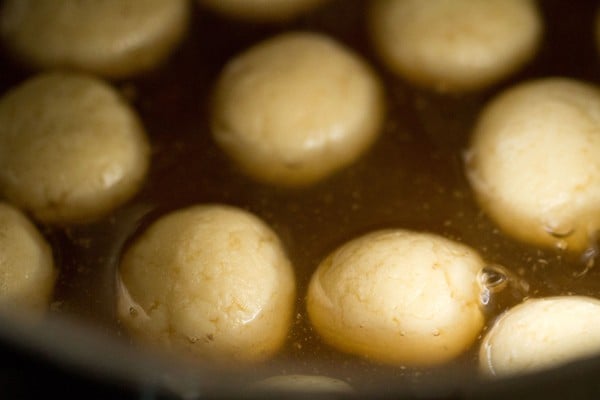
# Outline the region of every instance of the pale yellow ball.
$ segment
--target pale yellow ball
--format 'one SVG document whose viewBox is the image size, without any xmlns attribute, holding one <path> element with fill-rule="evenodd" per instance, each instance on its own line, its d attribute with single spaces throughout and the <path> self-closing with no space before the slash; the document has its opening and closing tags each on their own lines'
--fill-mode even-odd
<svg viewBox="0 0 600 400">
<path fill-rule="evenodd" d="M 379 135 L 383 117 L 383 92 L 379 81 L 364 60 L 343 45 L 323 34 L 295 32 L 273 37 L 250 48 L 230 61 L 222 72 L 215 91 L 212 121 L 212 133 L 217 143 L 247 174 L 260 181 L 283 186 L 300 186 L 314 183 L 349 165 L 363 155 Z"/>
<path fill-rule="evenodd" d="M 458 92 L 482 89 L 515 72 L 534 56 L 542 38 L 543 23 L 535 2 L 530 0 L 376 0 L 372 4 L 369 18 L 370 32 L 375 48 L 389 69 L 415 84 L 440 91 Z"/>
<path fill-rule="evenodd" d="M 558 366 L 580 358 L 590 357 L 600 353 L 600 300 L 594 298 L 577 296 L 569 297 L 564 296 L 528 300 L 504 313 L 494 324 L 485 337 L 481 345 L 479 354 L 480 368 L 486 375 L 503 376 L 543 370 Z"/>
<path fill-rule="evenodd" d="M 318 395 L 329 394 L 353 394 L 354 390 L 348 383 L 342 380 L 322 375 L 307 375 L 293 374 L 291 375 L 285 375 L 273 376 L 254 383 L 249 389 L 254 393 L 280 393 L 303 394 L 314 394 Z"/>
<path fill-rule="evenodd" d="M 0 192 L 13 203 L 30 212 L 40 221 L 56 224 L 65 224 L 91 221 L 107 214 L 131 198 L 137 191 L 143 182 L 149 165 L 150 149 L 144 130 L 134 110 L 123 100 L 115 89 L 95 77 L 70 73 L 46 73 L 33 77 L 6 93 L 0 100 Z"/>
<path fill-rule="evenodd" d="M 531 244 L 581 251 L 591 245 L 600 226 L 600 91 L 595 85 L 562 78 L 548 78 L 518 85 L 497 96 L 483 110 L 475 127 L 466 156 L 467 175 L 481 206 L 506 233 Z"/>
<path fill-rule="evenodd" d="M 223 205 L 200 205 L 173 212 L 160 218 L 145 231 L 124 254 L 119 270 L 118 314 L 121 321 L 135 339 L 183 354 L 224 363 L 261 361 L 272 356 L 280 349 L 288 334 L 295 301 L 295 282 L 292 266 L 277 235 L 259 218 L 243 210 Z"/>
<path fill-rule="evenodd" d="M 481 288 L 477 276 L 485 264 L 479 255 L 471 248 L 436 235 L 399 230 L 384 230 L 362 236 L 343 245 L 324 259 L 312 276 L 306 301 L 309 317 L 316 330 L 325 341 L 340 350 L 376 361 L 394 365 L 427 366 L 439 365 L 456 357 L 472 345 L 484 323 L 484 318 L 480 303 Z"/>
<path fill-rule="evenodd" d="M 0 203 L 0 308 L 12 312 L 24 309 L 38 311 L 44 311 L 48 306 L 52 296 L 57 272 L 53 261 L 52 250 L 44 238 L 22 212 L 12 206 L 5 203 Z"/>
<path fill-rule="evenodd" d="M 7 49 L 24 62 L 34 68 L 45 69 L 61 68 L 78 70 L 115 78 L 129 76 L 152 68 L 163 61 L 181 40 L 186 32 L 190 12 L 188 0 L 5 0 L 0 13 L 0 34 Z"/>
</svg>

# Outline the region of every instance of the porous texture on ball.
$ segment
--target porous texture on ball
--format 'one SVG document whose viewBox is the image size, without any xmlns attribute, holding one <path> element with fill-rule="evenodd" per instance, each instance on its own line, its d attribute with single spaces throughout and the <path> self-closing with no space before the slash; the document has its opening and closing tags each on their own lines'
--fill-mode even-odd
<svg viewBox="0 0 600 400">
<path fill-rule="evenodd" d="M 320 34 L 295 32 L 280 35 L 258 44 L 231 60 L 223 70 L 215 91 L 212 124 L 214 139 L 248 174 L 261 181 L 287 186 L 310 184 L 353 162 L 364 153 L 379 133 L 383 115 L 383 96 L 380 82 L 363 60 L 332 39 Z"/>
<path fill-rule="evenodd" d="M 34 68 L 64 68 L 80 70 L 109 77 L 125 77 L 151 68 L 164 60 L 185 34 L 190 12 L 188 0 L 105 0 L 101 1 L 87 0 L 5 0 L 0 13 L 0 33 L 6 47 L 17 57 Z"/>
<path fill-rule="evenodd" d="M 0 309 L 12 312 L 23 309 L 41 311 L 47 308 L 51 298 L 57 273 L 54 266 L 52 252 L 49 246 L 33 224 L 19 210 L 5 203 L 0 203 Z"/>
<path fill-rule="evenodd" d="M 435 235 L 398 230 L 385 230 L 368 234 L 344 244 L 322 261 L 311 280 L 307 297 L 307 308 L 311 322 L 326 342 L 343 351 L 359 355 L 373 360 L 396 365 L 429 366 L 443 363 L 455 357 L 471 346 L 483 325 L 484 318 L 480 305 L 481 288 L 478 281 L 478 273 L 485 266 L 478 254 L 468 247 Z"/>
<path fill-rule="evenodd" d="M 267 393 L 272 392 L 279 393 L 283 392 L 298 393 L 313 393 L 320 394 L 331 393 L 350 394 L 354 392 L 353 388 L 345 381 L 321 375 L 280 375 L 267 378 L 253 384 L 250 388 L 252 392 L 262 392 Z"/>
<path fill-rule="evenodd" d="M 522 84 L 506 91 L 493 100 L 483 111 L 475 128 L 466 157 L 467 174 L 473 189 L 482 207 L 505 232 L 519 239 L 536 245 L 566 247 L 576 251 L 582 250 L 589 246 L 600 226 L 600 90 L 595 86 L 567 79 L 549 78 Z"/>
<path fill-rule="evenodd" d="M 457 92 L 481 89 L 496 82 L 517 70 L 533 57 L 541 41 L 543 26 L 535 1 L 528 0 L 375 0 L 370 8 L 369 19 L 371 37 L 377 51 L 390 69 L 413 83 L 436 90 Z"/>
<path fill-rule="evenodd" d="M 244 20 L 260 22 L 277 22 L 290 19 L 310 11 L 329 0 L 199 0 L 199 3 L 213 10 L 229 17 Z"/>
<path fill-rule="evenodd" d="M 248 362 L 263 360 L 273 355 L 283 344 L 289 329 L 295 301 L 295 285 L 292 267 L 276 234 L 256 216 L 235 208 L 218 205 L 201 205 L 174 212 L 161 218 L 148 228 L 126 252 L 120 264 L 118 310 L 120 320 L 135 338 L 177 352 L 223 363 L 239 361 Z"/>
<path fill-rule="evenodd" d="M 600 301 L 594 298 L 577 296 L 565 297 L 530 299 L 511 309 L 499 317 L 485 337 L 481 345 L 479 354 L 480 368 L 485 374 L 501 376 L 543 370 L 582 358 L 600 354 Z"/>
<path fill-rule="evenodd" d="M 14 203 L 34 214 L 37 219 L 49 223 L 64 223 L 87 222 L 107 213 L 127 200 L 137 191 L 146 173 L 149 162 L 149 146 L 143 129 L 135 113 L 113 88 L 98 79 L 85 75 L 61 73 L 47 73 L 33 77 L 10 91 L 0 99 L 0 191 Z"/>
</svg>

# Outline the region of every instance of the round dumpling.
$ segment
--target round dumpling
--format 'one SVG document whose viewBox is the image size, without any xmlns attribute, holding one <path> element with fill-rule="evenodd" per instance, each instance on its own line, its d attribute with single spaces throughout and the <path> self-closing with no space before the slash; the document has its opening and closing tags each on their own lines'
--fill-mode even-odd
<svg viewBox="0 0 600 400">
<path fill-rule="evenodd" d="M 106 214 L 129 199 L 138 189 L 145 176 L 149 162 L 149 145 L 143 129 L 137 116 L 112 87 L 91 76 L 63 73 L 47 73 L 33 77 L 7 93 L 0 100 L 0 190 L 5 197 L 43 222 L 60 224 L 90 221 Z"/>
<path fill-rule="evenodd" d="M 600 353 L 600 300 L 578 296 L 568 297 L 564 296 L 528 300 L 504 313 L 494 324 L 483 340 L 479 352 L 481 370 L 488 374 L 501 376 L 536 371 L 553 367 L 581 358 L 590 357 Z"/>
<path fill-rule="evenodd" d="M 480 89 L 494 83 L 518 69 L 534 55 L 540 43 L 542 34 L 542 22 L 534 0 L 374 0 L 370 12 L 370 27 L 372 39 L 377 50 L 390 69 L 409 80 L 419 85 L 441 91 L 463 91 Z"/>
<path fill-rule="evenodd" d="M 600 90 L 592 85 L 568 79 L 548 78 L 522 84 L 506 91 L 493 100 L 483 111 L 475 128 L 466 157 L 467 174 L 474 191 L 482 207 L 505 232 L 519 239 L 536 245 L 566 247 L 579 251 L 589 246 L 600 226 Z"/>
<path fill-rule="evenodd" d="M 315 8 L 328 0 L 199 0 L 200 3 L 218 12 L 228 16 L 245 20 L 256 21 L 278 21 L 290 19 Z"/>
<path fill-rule="evenodd" d="M 272 356 L 282 345 L 288 334 L 295 301 L 295 285 L 292 267 L 276 234 L 256 216 L 235 208 L 219 205 L 200 205 L 177 211 L 162 217 L 147 229 L 126 252 L 120 264 L 118 310 L 120 320 L 133 336 L 143 342 L 152 343 L 161 347 L 219 362 L 258 361 Z"/>
<path fill-rule="evenodd" d="M 17 309 L 25 308 L 39 311 L 47 308 L 51 298 L 57 273 L 54 266 L 52 252 L 49 246 L 33 224 L 17 209 L 5 203 L 0 203 L 0 308 L 13 312 Z"/>
<path fill-rule="evenodd" d="M 485 264 L 477 253 L 466 246 L 435 235 L 398 230 L 385 230 L 368 234 L 346 243 L 323 260 L 312 277 L 307 296 L 307 310 L 314 327 L 326 342 L 341 350 L 385 363 L 399 365 L 428 366 L 440 364 L 453 358 L 471 346 L 483 325 L 484 317 L 480 304 L 481 288 L 477 277 Z"/>
<path fill-rule="evenodd" d="M 216 89 L 212 121 L 212 129 L 215 140 L 246 173 L 261 181 L 287 186 L 306 185 L 322 179 L 354 161 L 367 150 L 379 133 L 383 114 L 383 97 L 381 85 L 368 66 L 356 55 L 329 37 L 313 33 L 287 33 L 267 40 L 251 48 L 229 62 L 222 73 Z"/>
<path fill-rule="evenodd" d="M 0 15 L 0 34 L 7 48 L 23 61 L 36 68 L 62 68 L 75 69 L 110 77 L 125 77 L 153 67 L 164 59 L 182 38 L 185 31 L 190 12 L 188 0 L 105 0 L 101 1 L 83 0 L 4 0 Z"/>
<path fill-rule="evenodd" d="M 324 394 L 326 393 L 331 394 L 335 393 L 346 394 L 352 394 L 354 391 L 349 384 L 342 380 L 320 375 L 282 375 L 270 377 L 255 383 L 250 389 L 256 393 L 282 393 L 282 392 L 299 394 L 304 393 Z"/>
</svg>

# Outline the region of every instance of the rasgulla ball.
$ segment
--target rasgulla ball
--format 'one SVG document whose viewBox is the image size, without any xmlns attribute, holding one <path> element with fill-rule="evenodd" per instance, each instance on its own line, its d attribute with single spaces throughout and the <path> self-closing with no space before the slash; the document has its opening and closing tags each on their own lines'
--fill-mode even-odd
<svg viewBox="0 0 600 400">
<path fill-rule="evenodd" d="M 34 214 L 37 219 L 49 223 L 62 223 L 85 222 L 105 214 L 127 200 L 136 192 L 145 176 L 149 162 L 149 147 L 144 131 L 136 114 L 112 87 L 91 76 L 61 73 L 47 73 L 32 78 L 4 95 L 0 100 L 0 191 L 12 202 Z"/>
<path fill-rule="evenodd" d="M 26 307 L 33 310 L 46 310 L 52 296 L 56 275 L 51 248 L 33 224 L 17 209 L 5 203 L 0 203 L 0 308 L 14 311 L 14 307 Z"/>
<path fill-rule="evenodd" d="M 378 136 L 383 114 L 383 95 L 380 83 L 367 64 L 351 51 L 327 36 L 314 33 L 287 33 L 257 44 L 228 63 L 222 73 L 216 88 L 212 121 L 213 134 L 216 141 L 248 174 L 261 181 L 288 186 L 310 184 L 355 161 Z"/>
<path fill-rule="evenodd" d="M 540 43 L 543 29 L 541 18 L 534 0 L 375 0 L 370 10 L 370 31 L 376 49 L 390 69 L 413 83 L 440 91 L 456 92 L 481 89 L 494 83 L 515 71 L 533 57 Z"/>
<path fill-rule="evenodd" d="M 288 333 L 295 300 L 295 285 L 292 267 L 277 236 L 267 225 L 254 215 L 232 207 L 217 205 L 201 205 L 174 212 L 162 217 L 147 229 L 125 253 L 120 266 L 120 292 L 118 300 L 118 313 L 121 321 L 133 336 L 141 341 L 186 354 L 220 362 L 259 361 L 270 357 L 281 347 Z"/>
<path fill-rule="evenodd" d="M 396 365 L 431 366 L 443 363 L 455 357 L 471 346 L 483 325 L 484 317 L 480 304 L 481 288 L 477 277 L 485 263 L 475 251 L 466 246 L 435 235 L 398 230 L 385 230 L 371 233 L 348 242 L 336 250 L 322 261 L 311 280 L 307 297 L 307 308 L 310 319 L 316 330 L 326 342 L 340 350 L 381 362 Z"/>
<path fill-rule="evenodd" d="M 581 250 L 587 247 L 600 227 L 600 90 L 595 86 L 567 79 L 549 78 L 519 85 L 501 94 L 484 109 L 475 128 L 466 157 L 467 175 L 480 204 L 505 232 L 532 244 Z"/>
<path fill-rule="evenodd" d="M 578 359 L 600 354 L 600 300 L 592 298 L 575 296 L 571 297 L 564 296 L 529 300 L 511 309 L 499 317 L 485 337 L 481 345 L 479 354 L 481 370 L 488 374 L 501 376 L 536 371 L 553 367 Z"/>
<path fill-rule="evenodd" d="M 281 375 L 267 378 L 252 385 L 251 390 L 255 392 L 270 392 L 311 393 L 319 394 L 330 393 L 350 394 L 354 392 L 353 388 L 346 382 L 342 380 L 321 375 Z"/>
<path fill-rule="evenodd" d="M 227 16 L 244 20 L 264 22 L 273 21 L 280 21 L 292 18 L 309 11 L 328 0 L 199 0 L 199 2 L 215 11 Z"/>
<path fill-rule="evenodd" d="M 36 68 L 64 68 L 80 70 L 109 77 L 124 77 L 153 67 L 164 59 L 182 38 L 185 31 L 190 12 L 188 0 L 105 0 L 101 1 L 87 0 L 5 0 L 0 13 L 0 33 L 6 47 L 24 62 Z"/>
</svg>

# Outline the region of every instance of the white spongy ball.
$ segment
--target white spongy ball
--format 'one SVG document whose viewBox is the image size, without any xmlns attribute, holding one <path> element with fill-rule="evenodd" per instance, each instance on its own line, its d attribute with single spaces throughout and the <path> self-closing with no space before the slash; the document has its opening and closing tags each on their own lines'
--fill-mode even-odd
<svg viewBox="0 0 600 400">
<path fill-rule="evenodd" d="M 26 63 L 37 68 L 66 68 L 80 70 L 110 77 L 123 77 L 151 68 L 164 59 L 184 35 L 190 13 L 188 0 L 109 0 L 97 1 L 49 0 L 5 0 L 0 15 L 0 34 L 7 48 Z"/>
<path fill-rule="evenodd" d="M 504 313 L 495 323 L 482 342 L 479 353 L 481 370 L 488 374 L 501 376 L 536 371 L 553 367 L 581 358 L 600 354 L 600 300 L 592 298 L 575 296 L 571 297 L 564 296 L 528 300 Z"/>
<path fill-rule="evenodd" d="M 54 266 L 51 248 L 36 228 L 21 212 L 5 203 L 0 203 L 0 308 L 5 308 L 9 311 L 19 310 L 23 307 L 33 310 L 43 310 L 47 308 L 51 298 L 57 273 Z"/>
<path fill-rule="evenodd" d="M 0 98 L 0 191 L 12 202 L 29 211 L 39 220 L 49 223 L 63 223 L 84 222 L 95 219 L 109 212 L 130 198 L 139 188 L 148 168 L 150 152 L 145 134 L 136 114 L 112 87 L 91 76 L 62 73 L 47 73 L 33 77 Z"/>
<path fill-rule="evenodd" d="M 200 3 L 218 12 L 228 16 L 245 20 L 266 22 L 287 20 L 307 12 L 317 7 L 328 0 L 199 0 Z"/>
<path fill-rule="evenodd" d="M 484 318 L 480 305 L 481 288 L 478 281 L 478 275 L 484 264 L 478 254 L 468 247 L 435 235 L 398 230 L 388 230 L 371 233 L 351 241 L 337 249 L 321 263 L 311 279 L 307 299 L 307 309 L 313 325 L 325 341 L 341 350 L 386 363 L 410 365 L 435 365 L 450 360 L 471 346 L 483 325 Z"/>
<path fill-rule="evenodd" d="M 567 247 L 577 251 L 586 248 L 600 227 L 600 91 L 596 86 L 566 79 L 550 78 L 519 85 L 498 96 L 483 111 L 475 128 L 466 159 L 468 177 L 481 205 L 504 231 L 520 239 L 537 245 Z"/>
<path fill-rule="evenodd" d="M 328 393 L 351 394 L 354 392 L 353 388 L 345 381 L 338 379 L 320 375 L 281 375 L 267 378 L 258 382 L 251 386 L 252 392 L 265 393 L 282 392 L 299 394 L 303 393 L 324 394 Z"/>
<path fill-rule="evenodd" d="M 216 89 L 212 122 L 213 134 L 217 143 L 250 175 L 261 181 L 291 186 L 312 183 L 355 161 L 377 137 L 383 117 L 383 94 L 379 81 L 363 60 L 329 37 L 313 33 L 288 33 L 267 40 L 251 48 L 229 62 L 222 73 Z"/>
<path fill-rule="evenodd" d="M 370 11 L 370 30 L 375 47 L 389 68 L 416 84 L 442 91 L 462 91 L 479 89 L 492 84 L 518 69 L 534 55 L 542 37 L 542 22 L 534 0 L 375 0 Z"/>
<path fill-rule="evenodd" d="M 256 216 L 232 207 L 217 205 L 193 206 L 170 214 L 161 218 L 148 228 L 125 253 L 119 269 L 119 288 L 118 309 L 120 320 L 133 336 L 143 341 L 184 353 L 224 362 L 263 360 L 273 355 L 283 344 L 290 326 L 295 298 L 295 285 L 292 267 L 276 234 Z"/>
</svg>

